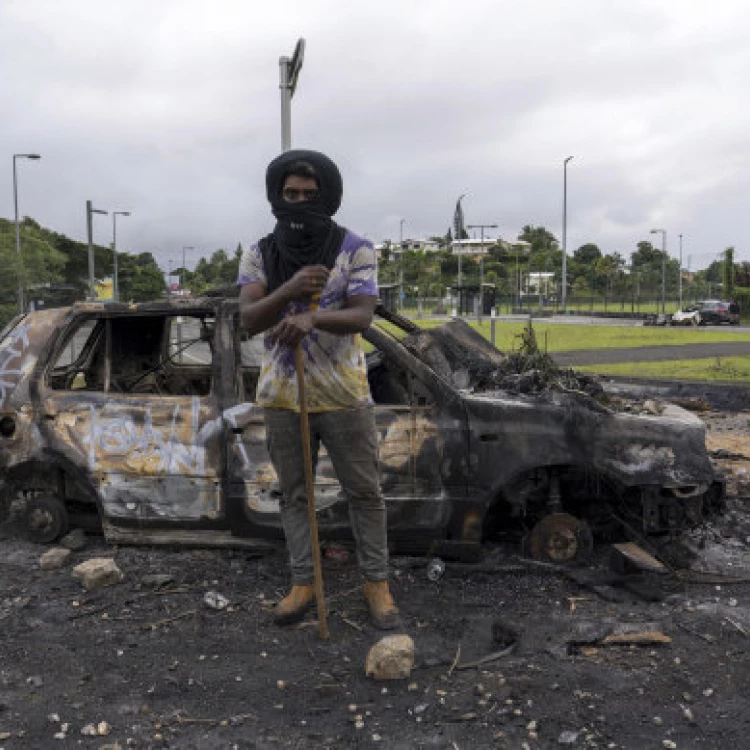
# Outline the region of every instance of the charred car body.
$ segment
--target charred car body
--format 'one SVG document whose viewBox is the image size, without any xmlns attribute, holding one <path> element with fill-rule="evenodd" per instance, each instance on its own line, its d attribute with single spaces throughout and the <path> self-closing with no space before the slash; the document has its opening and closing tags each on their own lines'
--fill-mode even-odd
<svg viewBox="0 0 750 750">
<path fill-rule="evenodd" d="M 66 531 L 70 520 L 97 515 L 110 541 L 263 545 L 281 537 L 276 478 L 267 453 L 262 410 L 253 403 L 259 369 L 258 340 L 243 341 L 236 299 L 180 299 L 136 305 L 87 303 L 20 316 L 4 330 L 0 344 L 0 508 L 18 510 L 29 533 L 39 541 L 52 541 Z M 622 413 L 595 404 L 583 394 L 564 389 L 533 396 L 488 389 L 486 375 L 501 365 L 506 357 L 459 320 L 429 331 L 379 309 L 385 324 L 377 323 L 366 332 L 368 369 L 380 442 L 381 487 L 387 503 L 390 540 L 415 552 L 475 549 L 488 532 L 517 518 L 535 531 L 544 556 L 572 557 L 586 544 L 587 521 L 602 530 L 618 518 L 641 531 L 674 531 L 700 521 L 705 511 L 722 500 L 723 486 L 706 454 L 704 424 L 689 412 L 668 404 L 660 415 Z M 330 538 L 349 534 L 347 505 L 324 450 L 320 451 L 315 492 L 322 536 Z"/>
</svg>

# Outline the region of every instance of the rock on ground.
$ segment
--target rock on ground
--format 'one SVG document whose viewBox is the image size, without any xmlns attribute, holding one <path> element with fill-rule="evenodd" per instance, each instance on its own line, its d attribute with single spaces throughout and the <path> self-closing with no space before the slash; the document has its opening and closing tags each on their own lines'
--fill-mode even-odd
<svg viewBox="0 0 750 750">
<path fill-rule="evenodd" d="M 39 565 L 41 570 L 52 570 L 61 568 L 67 563 L 71 555 L 71 550 L 60 547 L 55 547 L 46 551 L 40 558 Z"/>
<path fill-rule="evenodd" d="M 365 670 L 367 675 L 376 680 L 390 680 L 405 679 L 409 676 L 414 663 L 414 642 L 410 636 L 402 634 L 384 637 L 373 646 L 367 654 Z"/>
<path fill-rule="evenodd" d="M 121 582 L 124 577 L 122 573 L 112 558 L 94 558 L 76 566 L 72 572 L 73 577 L 80 581 L 83 586 L 88 590 L 108 586 Z"/>
<path fill-rule="evenodd" d="M 85 532 L 81 529 L 75 529 L 60 539 L 60 545 L 72 551 L 80 551 L 84 549 L 86 545 L 86 537 Z"/>
</svg>

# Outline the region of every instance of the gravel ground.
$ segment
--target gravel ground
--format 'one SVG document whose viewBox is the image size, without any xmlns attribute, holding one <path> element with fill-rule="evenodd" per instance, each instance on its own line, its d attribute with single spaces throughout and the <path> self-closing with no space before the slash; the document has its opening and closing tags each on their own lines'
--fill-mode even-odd
<svg viewBox="0 0 750 750">
<path fill-rule="evenodd" d="M 488 546 L 484 563 L 478 567 L 450 566 L 437 583 L 426 578 L 426 560 L 393 559 L 393 589 L 404 615 L 404 628 L 416 644 L 416 664 L 409 679 L 378 683 L 364 675 L 367 650 L 382 635 L 368 625 L 356 571 L 349 561 L 326 560 L 325 579 L 330 605 L 331 640 L 322 642 L 312 621 L 288 630 L 272 625 L 269 606 L 282 595 L 288 582 L 283 552 L 256 559 L 246 552 L 112 547 L 94 535 L 63 569 L 42 571 L 37 563 L 44 549 L 16 538 L 8 527 L 1 529 L 0 590 L 0 748 L 354 748 L 708 748 L 745 747 L 750 729 L 750 582 L 750 534 L 750 413 L 705 412 L 709 446 L 727 473 L 731 497 L 727 513 L 686 536 L 680 549 L 693 555 L 691 566 L 703 576 L 648 578 L 645 583 L 662 601 L 649 601 L 620 585 L 606 585 L 608 548 L 598 547 L 591 567 L 566 572 L 521 560 L 511 542 Z M 113 557 L 125 576 L 120 584 L 87 593 L 71 575 L 71 565 L 99 556 Z M 604 645 L 607 632 L 657 632 L 669 638 L 643 645 Z M 517 635 L 514 651 L 499 657 L 508 641 L 497 642 L 498 623 Z M 211 609 L 203 599 L 212 590 L 228 598 L 228 608 Z M 461 667 L 487 656 L 496 657 L 474 668 Z"/>
</svg>

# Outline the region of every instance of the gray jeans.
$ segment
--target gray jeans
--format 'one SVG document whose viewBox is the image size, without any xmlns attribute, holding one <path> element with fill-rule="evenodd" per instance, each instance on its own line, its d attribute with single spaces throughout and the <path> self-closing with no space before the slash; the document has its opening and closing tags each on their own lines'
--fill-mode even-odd
<svg viewBox="0 0 750 750">
<path fill-rule="evenodd" d="M 340 411 L 310 414 L 310 428 L 313 463 L 316 467 L 320 442 L 325 446 L 339 482 L 348 501 L 351 526 L 356 543 L 358 564 L 366 579 L 372 581 L 386 580 L 388 574 L 387 525 L 386 511 L 379 484 L 377 432 L 372 408 L 365 407 Z M 314 576 L 308 514 L 304 464 L 299 414 L 285 409 L 265 409 L 265 417 L 268 451 L 279 481 L 282 497 L 280 504 L 281 516 L 289 554 L 293 584 L 299 585 L 312 584 Z"/>
</svg>

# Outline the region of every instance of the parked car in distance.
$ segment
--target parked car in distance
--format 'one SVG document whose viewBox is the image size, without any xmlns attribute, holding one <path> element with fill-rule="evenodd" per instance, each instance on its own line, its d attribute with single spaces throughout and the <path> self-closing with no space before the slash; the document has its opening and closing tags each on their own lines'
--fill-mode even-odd
<svg viewBox="0 0 750 750">
<path fill-rule="evenodd" d="M 738 313 L 730 314 L 730 302 L 715 300 L 698 301 L 678 311 L 672 316 L 671 325 L 707 325 L 712 324 L 719 325 L 723 323 L 738 325 L 740 319 Z"/>
</svg>

